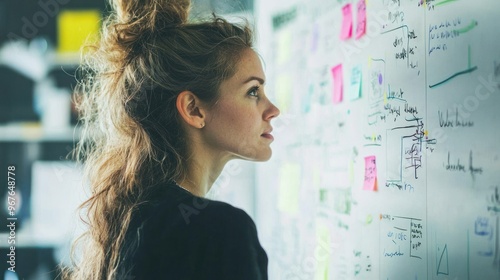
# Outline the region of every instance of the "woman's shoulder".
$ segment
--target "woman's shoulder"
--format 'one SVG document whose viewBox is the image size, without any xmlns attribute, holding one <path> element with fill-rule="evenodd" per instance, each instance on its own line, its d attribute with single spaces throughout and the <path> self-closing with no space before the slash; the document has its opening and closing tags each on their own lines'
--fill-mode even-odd
<svg viewBox="0 0 500 280">
<path fill-rule="evenodd" d="M 129 228 L 128 247 L 137 248 L 128 262 L 135 264 L 134 270 L 144 275 L 145 279 L 160 279 L 160 275 L 168 275 L 176 279 L 228 279 L 226 275 L 247 275 L 248 279 L 265 279 L 258 275 L 267 275 L 267 255 L 259 242 L 256 227 L 250 216 L 243 210 L 224 202 L 194 196 L 188 192 L 178 188 L 170 188 L 164 194 L 149 205 L 147 210 L 137 221 L 136 226 Z"/>
<path fill-rule="evenodd" d="M 239 225 L 244 227 L 247 226 L 251 226 L 255 227 L 254 223 L 250 216 L 243 210 L 228 203 L 204 198 L 194 197 L 190 203 L 180 206 L 179 209 L 183 217 L 188 218 L 188 215 L 191 215 L 193 221 L 201 223 L 209 223 L 214 226 L 218 226 L 222 228 L 229 226 L 233 228 Z"/>
<path fill-rule="evenodd" d="M 143 221 L 147 219 L 150 223 L 161 224 L 178 228 L 200 228 L 200 230 L 221 229 L 229 227 L 235 229 L 239 227 L 249 229 L 255 229 L 255 225 L 251 217 L 243 210 L 224 202 L 195 196 L 184 190 L 174 185 L 168 184 L 162 193 L 148 208 L 143 214 Z"/>
</svg>

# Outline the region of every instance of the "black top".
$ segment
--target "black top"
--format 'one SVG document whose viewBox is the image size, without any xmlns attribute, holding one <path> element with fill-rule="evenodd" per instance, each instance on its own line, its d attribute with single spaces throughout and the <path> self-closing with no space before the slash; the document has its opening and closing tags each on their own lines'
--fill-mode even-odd
<svg viewBox="0 0 500 280">
<path fill-rule="evenodd" d="M 226 203 L 211 200 L 195 196 L 173 183 L 169 183 L 164 186 L 154 200 L 140 207 L 133 218 L 126 236 L 124 249 L 122 253 L 122 269 L 131 271 L 129 279 L 143 279 L 206 280 L 210 279 L 223 280 L 268 280 L 267 269 L 268 261 L 266 253 L 259 243 L 255 224 L 245 212 Z"/>
</svg>

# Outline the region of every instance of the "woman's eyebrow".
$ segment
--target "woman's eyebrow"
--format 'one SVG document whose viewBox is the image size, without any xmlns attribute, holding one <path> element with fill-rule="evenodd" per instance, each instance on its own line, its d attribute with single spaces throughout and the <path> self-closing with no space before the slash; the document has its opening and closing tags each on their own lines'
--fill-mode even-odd
<svg viewBox="0 0 500 280">
<path fill-rule="evenodd" d="M 257 80 L 261 85 L 264 85 L 265 84 L 265 80 L 259 77 L 252 76 L 250 77 L 243 82 L 243 84 L 245 84 L 253 80 Z"/>
</svg>

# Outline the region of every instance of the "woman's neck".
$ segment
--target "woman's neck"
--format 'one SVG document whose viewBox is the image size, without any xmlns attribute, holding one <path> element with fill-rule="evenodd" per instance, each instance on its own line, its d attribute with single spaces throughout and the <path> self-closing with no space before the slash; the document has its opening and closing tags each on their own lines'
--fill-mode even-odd
<svg viewBox="0 0 500 280">
<path fill-rule="evenodd" d="M 205 197 L 205 196 L 211 188 L 221 173 L 225 165 L 229 161 L 220 156 L 210 156 L 210 154 L 201 152 L 203 153 L 197 153 L 188 159 L 187 166 L 188 173 L 177 181 L 178 184 L 193 194 L 200 197 Z"/>
</svg>

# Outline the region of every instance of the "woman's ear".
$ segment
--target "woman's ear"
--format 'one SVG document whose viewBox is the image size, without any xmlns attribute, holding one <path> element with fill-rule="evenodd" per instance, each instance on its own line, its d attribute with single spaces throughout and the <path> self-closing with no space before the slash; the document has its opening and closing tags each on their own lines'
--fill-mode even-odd
<svg viewBox="0 0 500 280">
<path fill-rule="evenodd" d="M 201 105 L 201 101 L 195 94 L 190 91 L 183 91 L 177 96 L 176 103 L 176 107 L 180 115 L 185 122 L 189 125 L 198 128 L 204 127 L 205 123 L 205 114 L 204 110 Z"/>
</svg>

